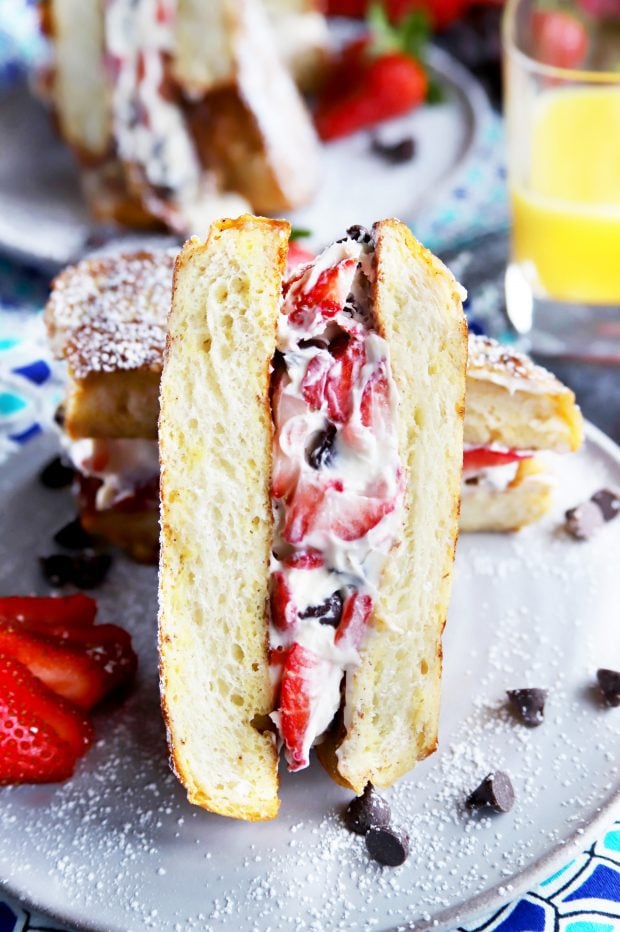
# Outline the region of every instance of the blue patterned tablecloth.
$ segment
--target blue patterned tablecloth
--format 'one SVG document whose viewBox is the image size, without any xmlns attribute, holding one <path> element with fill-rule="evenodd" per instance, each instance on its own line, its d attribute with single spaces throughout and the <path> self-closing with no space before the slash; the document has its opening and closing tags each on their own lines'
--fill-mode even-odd
<svg viewBox="0 0 620 932">
<path fill-rule="evenodd" d="M 48 292 L 48 281 L 38 271 L 20 266 L 0 257 L 0 461 L 38 434 L 50 421 L 62 394 L 62 376 L 49 355 L 40 313 Z M 620 932 L 620 821 L 613 825 L 588 849 L 516 902 L 509 902 L 493 916 L 461 928 L 465 932 Z M 415 232 L 435 251 L 442 251 L 480 234 L 507 229 L 507 212 L 501 119 L 491 114 L 473 157 L 466 165 L 440 208 L 414 225 Z M 0 82 L 16 80 L 41 51 L 34 33 L 34 4 L 25 0 L 0 0 Z M 467 308 L 471 327 L 506 336 L 501 290 L 497 280 L 472 290 Z M 58 928 L 43 917 L 32 913 L 5 895 L 0 898 L 0 932 L 17 932 Z M 454 269 L 458 276 L 467 268 L 469 252 L 454 256 Z"/>
</svg>

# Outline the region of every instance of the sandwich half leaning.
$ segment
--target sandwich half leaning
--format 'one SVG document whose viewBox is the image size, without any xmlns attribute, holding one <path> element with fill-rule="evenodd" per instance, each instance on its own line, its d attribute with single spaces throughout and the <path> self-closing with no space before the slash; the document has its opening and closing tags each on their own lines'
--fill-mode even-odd
<svg viewBox="0 0 620 932">
<path fill-rule="evenodd" d="M 173 765 L 191 801 L 214 812 L 243 819 L 269 819 L 278 813 L 277 747 L 283 745 L 290 771 L 307 766 L 312 744 L 332 778 L 361 794 L 367 782 L 387 787 L 436 747 L 441 671 L 441 640 L 448 604 L 458 516 L 467 339 L 458 286 L 448 271 L 396 220 L 379 221 L 370 233 L 356 226 L 312 261 L 284 276 L 289 229 L 288 223 L 248 217 L 214 223 L 205 243 L 189 241 L 177 260 L 160 398 L 161 528 L 159 643 L 162 702 Z"/>
</svg>

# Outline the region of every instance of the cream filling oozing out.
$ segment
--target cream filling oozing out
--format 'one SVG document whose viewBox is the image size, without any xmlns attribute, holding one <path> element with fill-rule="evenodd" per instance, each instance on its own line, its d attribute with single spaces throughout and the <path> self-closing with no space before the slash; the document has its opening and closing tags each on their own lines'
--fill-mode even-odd
<svg viewBox="0 0 620 932">
<path fill-rule="evenodd" d="M 398 396 L 391 374 L 387 342 L 371 329 L 369 294 L 373 275 L 373 249 L 368 234 L 357 239 L 348 238 L 327 248 L 312 265 L 296 269 L 289 277 L 278 327 L 277 347 L 283 358 L 281 370 L 276 374 L 272 402 L 275 429 L 272 494 L 275 524 L 271 573 L 282 579 L 291 613 L 286 624 L 278 623 L 272 602 L 269 647 L 282 655 L 294 645 L 300 645 L 315 661 L 300 685 L 308 711 L 302 745 L 295 757 L 287 743 L 284 703 L 272 716 L 284 739 L 290 770 L 307 765 L 309 747 L 320 739 L 340 707 L 342 676 L 359 664 L 360 631 L 343 634 L 338 627 L 350 598 L 359 595 L 375 600 L 382 567 L 397 535 L 402 516 L 404 481 L 394 425 Z M 284 674 L 279 663 L 272 663 L 272 677 L 276 690 L 287 673 L 285 661 Z M 310 552 L 316 565 L 298 567 L 296 559 Z M 327 301 L 332 310 L 322 314 Z"/>
<path fill-rule="evenodd" d="M 470 494 L 477 489 L 483 488 L 487 490 L 499 492 L 506 490 L 516 477 L 520 462 L 516 461 L 505 465 L 492 466 L 481 469 L 464 471 L 462 477 L 462 495 Z"/>
<path fill-rule="evenodd" d="M 67 452 L 76 470 L 83 475 L 98 478 L 102 483 L 96 492 L 95 506 L 97 510 L 102 511 L 133 495 L 138 488 L 147 484 L 159 475 L 159 453 L 157 441 L 138 439 L 90 439 L 86 438 L 66 443 Z"/>
</svg>

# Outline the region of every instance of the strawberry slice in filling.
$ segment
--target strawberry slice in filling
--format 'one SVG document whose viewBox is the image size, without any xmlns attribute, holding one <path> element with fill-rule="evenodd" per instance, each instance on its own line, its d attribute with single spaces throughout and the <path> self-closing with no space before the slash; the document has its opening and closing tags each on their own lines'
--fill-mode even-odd
<svg viewBox="0 0 620 932">
<path fill-rule="evenodd" d="M 272 717 L 279 729 L 290 771 L 308 766 L 310 746 L 320 741 L 340 708 L 343 677 L 356 667 L 371 618 L 381 569 L 399 531 L 405 476 L 399 460 L 395 418 L 398 396 L 391 376 L 388 345 L 372 325 L 369 298 L 373 275 L 373 248 L 369 233 L 353 227 L 348 238 L 327 248 L 313 263 L 294 269 L 285 284 L 271 394 L 274 427 L 272 496 L 275 524 L 271 570 L 270 615 L 270 670 L 279 705 Z"/>
<path fill-rule="evenodd" d="M 516 450 L 495 446 L 490 447 L 466 447 L 463 456 L 463 495 L 479 487 L 498 492 L 505 491 L 516 478 L 521 461 L 532 458 L 533 452 L 525 450 Z"/>
</svg>

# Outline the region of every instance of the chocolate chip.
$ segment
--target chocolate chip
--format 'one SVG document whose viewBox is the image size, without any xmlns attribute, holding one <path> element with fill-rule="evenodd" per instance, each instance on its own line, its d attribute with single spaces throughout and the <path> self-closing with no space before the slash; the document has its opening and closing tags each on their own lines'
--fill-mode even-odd
<svg viewBox="0 0 620 932">
<path fill-rule="evenodd" d="M 72 483 L 75 472 L 73 468 L 69 462 L 58 455 L 49 462 L 40 473 L 39 478 L 42 485 L 50 489 L 59 489 L 67 487 Z"/>
<path fill-rule="evenodd" d="M 368 244 L 372 239 L 372 235 L 368 229 L 356 223 L 347 229 L 347 236 L 355 241 Z"/>
<path fill-rule="evenodd" d="M 333 460 L 334 455 L 333 446 L 335 441 L 337 430 L 336 426 L 330 423 L 327 428 L 318 435 L 312 447 L 307 454 L 307 460 L 310 466 L 316 470 L 329 465 Z"/>
<path fill-rule="evenodd" d="M 390 164 L 400 164 L 409 161 L 414 157 L 416 150 L 416 144 L 413 137 L 405 137 L 401 140 L 393 143 L 384 142 L 378 137 L 373 137 L 371 141 L 371 150 Z"/>
<path fill-rule="evenodd" d="M 73 558 L 73 568 L 72 581 L 76 587 L 83 589 L 90 589 L 95 588 L 103 583 L 108 573 L 112 563 L 112 557 L 108 554 L 83 554 Z"/>
<path fill-rule="evenodd" d="M 616 707 L 620 706 L 620 672 L 610 669 L 602 668 L 597 671 L 597 678 L 600 690 L 607 705 L 611 707 Z"/>
<path fill-rule="evenodd" d="M 56 425 L 62 429 L 65 424 L 66 413 L 64 404 L 61 403 L 56 409 L 54 414 L 53 419 Z"/>
<path fill-rule="evenodd" d="M 73 563 L 73 558 L 63 554 L 53 554 L 46 557 L 39 558 L 41 569 L 46 580 L 52 587 L 61 587 L 72 581 Z"/>
<path fill-rule="evenodd" d="M 64 526 L 54 535 L 53 539 L 59 545 L 68 549 L 81 550 L 93 547 L 94 539 L 82 526 L 79 518 L 76 518 Z"/>
<path fill-rule="evenodd" d="M 386 800 L 377 793 L 371 783 L 367 783 L 362 795 L 353 799 L 346 809 L 344 815 L 344 821 L 347 828 L 356 834 L 365 835 L 372 827 L 384 828 L 389 825 L 391 814 L 389 805 Z"/>
<path fill-rule="evenodd" d="M 476 809 L 489 807 L 498 812 L 507 812 L 513 807 L 515 796 L 513 787 L 509 776 L 501 771 L 496 771 L 489 774 L 467 799 L 466 804 L 469 808 Z"/>
<path fill-rule="evenodd" d="M 372 826 L 366 835 L 366 844 L 368 852 L 371 858 L 381 864 L 388 866 L 399 866 L 405 861 L 409 853 L 409 836 L 405 833 L 393 828 Z"/>
<path fill-rule="evenodd" d="M 547 689 L 535 688 L 522 688 L 507 691 L 508 698 L 511 706 L 515 712 L 526 726 L 531 727 L 538 726 L 543 723 L 545 702 L 548 694 Z"/>
<path fill-rule="evenodd" d="M 586 540 L 591 537 L 593 533 L 605 523 L 612 520 L 620 514 L 620 496 L 614 491 L 607 489 L 602 489 L 591 496 L 590 500 L 568 510 L 565 514 L 565 527 L 567 532 L 577 539 Z"/>
<path fill-rule="evenodd" d="M 102 584 L 111 566 L 112 558 L 107 554 L 84 553 L 77 556 L 73 556 L 62 554 L 53 554 L 38 559 L 44 576 L 48 583 L 54 587 L 60 587 L 70 583 L 81 589 L 92 589 Z"/>
<path fill-rule="evenodd" d="M 620 496 L 614 491 L 607 489 L 603 489 L 591 496 L 591 501 L 595 503 L 600 509 L 605 522 L 612 520 L 620 514 Z"/>
<path fill-rule="evenodd" d="M 342 597 L 337 590 L 320 604 L 308 606 L 304 611 L 299 613 L 299 618 L 318 618 L 321 624 L 329 625 L 336 628 L 340 622 L 342 613 L 343 603 Z"/>
</svg>

